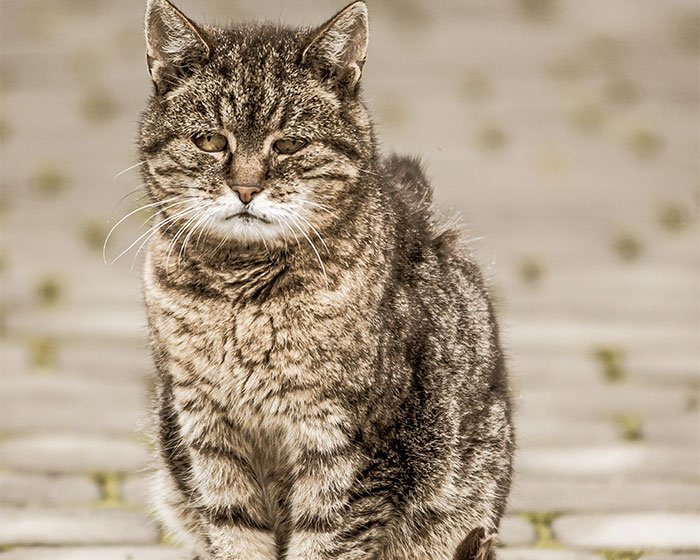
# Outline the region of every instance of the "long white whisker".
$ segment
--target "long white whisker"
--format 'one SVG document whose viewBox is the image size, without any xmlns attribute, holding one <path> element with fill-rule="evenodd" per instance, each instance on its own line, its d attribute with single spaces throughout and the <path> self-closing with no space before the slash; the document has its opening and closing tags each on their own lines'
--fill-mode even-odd
<svg viewBox="0 0 700 560">
<path fill-rule="evenodd" d="M 323 274 L 327 289 L 329 288 L 329 284 L 327 275 L 326 270 L 319 253 L 314 244 L 310 238 L 299 225 L 294 219 L 294 218 L 290 216 L 293 221 L 301 234 L 304 236 L 314 252 L 319 263 Z"/>
<path fill-rule="evenodd" d="M 142 236 L 137 239 L 135 243 L 137 243 L 142 237 L 147 236 L 143 241 L 136 251 L 132 260 L 131 268 L 133 269 L 137 258 L 139 254 L 143 249 L 151 238 L 156 234 L 161 226 L 167 224 L 168 222 L 172 223 L 175 219 L 190 212 L 199 209 L 197 208 L 190 208 L 175 215 L 153 226 L 146 231 Z"/>
<path fill-rule="evenodd" d="M 205 224 L 200 230 L 200 232 L 198 235 L 197 240 L 195 244 L 195 248 L 198 248 L 203 234 L 211 225 L 211 224 L 215 219 L 215 215 L 211 215 L 208 220 Z"/>
<path fill-rule="evenodd" d="M 307 205 L 315 207 L 337 218 L 337 214 L 333 212 L 325 206 L 324 205 L 307 200 L 300 200 L 299 203 L 303 205 Z"/>
<path fill-rule="evenodd" d="M 164 211 L 175 207 L 179 205 L 194 201 L 200 200 L 198 197 L 190 196 L 177 201 L 158 209 L 158 211 Z M 148 222 L 152 220 L 158 216 L 158 212 L 155 212 L 145 220 L 139 225 L 138 230 L 141 230 Z"/>
<path fill-rule="evenodd" d="M 187 229 L 191 223 L 198 219 L 199 215 L 203 208 L 199 207 L 198 206 L 197 211 L 194 216 L 188 218 L 184 225 L 180 228 L 169 244 L 168 249 L 166 253 L 166 263 L 165 268 L 167 273 L 169 270 L 169 263 L 172 252 L 176 244 L 179 239 Z M 179 260 L 178 262 L 178 268 L 179 266 Z"/>
<path fill-rule="evenodd" d="M 113 178 L 113 180 L 115 180 L 120 176 L 125 173 L 129 171 L 146 163 L 148 163 L 144 160 L 129 167 L 123 170 L 116 174 Z"/>
<path fill-rule="evenodd" d="M 307 220 L 298 213 L 292 210 L 291 212 L 300 220 L 306 224 L 315 234 L 321 242 L 326 250 L 330 253 L 330 250 L 327 245 L 314 226 Z"/>
<path fill-rule="evenodd" d="M 142 234 L 128 247 L 113 260 L 110 264 L 113 264 L 134 246 L 142 239 L 150 233 L 154 233 L 164 225 L 176 219 L 180 216 L 190 212 L 196 210 L 196 209 L 191 209 L 185 210 L 168 218 L 162 222 L 160 222 L 151 227 L 151 228 Z"/>
<path fill-rule="evenodd" d="M 199 226 L 208 220 L 209 216 L 206 208 L 202 211 L 198 220 L 188 233 L 185 238 L 178 257 L 178 267 L 181 260 L 185 253 L 188 242 Z"/>
<path fill-rule="evenodd" d="M 125 199 L 143 189 L 143 185 L 140 186 L 130 191 L 121 197 L 115 204 L 109 216 L 108 223 L 112 221 L 114 214 L 119 206 Z M 143 192 L 139 197 L 135 199 L 136 202 L 148 196 L 149 193 Z"/>
<path fill-rule="evenodd" d="M 173 199 L 166 199 L 166 201 L 160 201 L 151 203 L 140 207 L 130 212 L 118 221 L 111 229 L 108 233 L 103 244 L 103 261 L 106 265 L 106 247 L 110 238 L 112 234 L 118 226 L 131 216 L 136 213 L 141 211 L 147 208 L 153 207 L 175 199 L 176 197 L 171 198 Z"/>
</svg>

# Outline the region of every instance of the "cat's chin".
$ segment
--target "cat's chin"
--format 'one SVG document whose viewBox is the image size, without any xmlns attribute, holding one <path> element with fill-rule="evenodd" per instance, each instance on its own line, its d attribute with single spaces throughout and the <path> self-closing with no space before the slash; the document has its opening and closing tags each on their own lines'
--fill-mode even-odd
<svg viewBox="0 0 700 560">
<path fill-rule="evenodd" d="M 215 236 L 220 239 L 222 243 L 233 245 L 237 243 L 249 244 L 285 244 L 289 230 L 280 223 L 272 221 L 266 218 L 248 213 L 243 212 L 234 214 L 225 215 L 215 220 L 210 227 Z"/>
</svg>

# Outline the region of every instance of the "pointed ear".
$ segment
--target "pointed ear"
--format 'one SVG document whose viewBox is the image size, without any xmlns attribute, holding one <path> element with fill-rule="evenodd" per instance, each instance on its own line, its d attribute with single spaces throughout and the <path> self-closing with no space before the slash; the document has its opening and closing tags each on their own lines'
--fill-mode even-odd
<svg viewBox="0 0 700 560">
<path fill-rule="evenodd" d="M 365 2 L 361 0 L 349 5 L 338 13 L 319 28 L 311 41 L 305 49 L 302 56 L 302 63 L 310 66 L 319 70 L 322 77 L 326 79 L 331 78 L 344 87 L 355 90 L 362 74 L 362 69 L 366 58 L 368 43 L 368 14 Z"/>
<path fill-rule="evenodd" d="M 198 27 L 167 0 L 148 0 L 145 21 L 145 31 L 147 47 L 147 60 L 149 72 L 159 94 L 164 93 L 176 85 L 185 77 L 191 75 L 194 70 L 209 59 L 211 48 L 207 42 L 202 31 Z"/>
</svg>

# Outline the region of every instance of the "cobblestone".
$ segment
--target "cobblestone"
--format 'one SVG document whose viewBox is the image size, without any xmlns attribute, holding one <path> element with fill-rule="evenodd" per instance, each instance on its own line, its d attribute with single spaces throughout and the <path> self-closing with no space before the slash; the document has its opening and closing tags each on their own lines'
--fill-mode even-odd
<svg viewBox="0 0 700 560">
<path fill-rule="evenodd" d="M 125 502 L 132 504 L 136 504 L 143 507 L 149 505 L 149 487 L 150 477 L 146 476 L 134 476 L 126 479 L 122 485 L 122 496 Z"/>
<path fill-rule="evenodd" d="M 142 513 L 121 510 L 99 509 L 42 509 L 33 507 L 24 509 L 14 508 L 1 508 L 0 513 L 0 545 L 60 545 L 93 544 L 146 544 L 158 542 L 158 532 L 152 522 Z"/>
<path fill-rule="evenodd" d="M 518 468 L 523 476 L 540 477 L 550 477 L 556 476 L 573 479 L 588 479 L 618 477 L 657 477 L 687 479 L 694 479 L 697 475 L 697 467 L 700 456 L 696 448 L 653 446 L 641 444 L 575 447 L 546 447 L 523 449 L 517 459 Z"/>
<path fill-rule="evenodd" d="M 533 526 L 527 520 L 514 516 L 507 516 L 502 520 L 499 532 L 499 541 L 506 546 L 525 546 L 534 544 L 536 536 Z"/>
<path fill-rule="evenodd" d="M 574 481 L 520 481 L 516 479 L 509 502 L 510 511 L 604 512 L 623 511 L 653 510 L 661 506 L 672 511 L 700 511 L 700 487 L 694 482 L 683 482 L 648 480 L 640 482 L 633 482 L 622 480 L 611 480 L 606 482 Z"/>
<path fill-rule="evenodd" d="M 50 548 L 43 547 L 19 548 L 0 553 L 0 560 L 191 560 L 191 556 L 184 554 L 176 549 L 163 547 L 146 547 L 142 546 L 132 547 L 97 547 L 88 546 L 79 548 L 71 547 Z"/>
<path fill-rule="evenodd" d="M 149 460 L 149 451 L 135 441 L 116 438 L 89 436 L 85 435 L 44 434 L 19 437 L 0 441 L 0 464 L 2 468 L 31 472 L 64 473 L 77 473 L 101 471 L 120 472 L 132 472 L 144 468 Z"/>
<path fill-rule="evenodd" d="M 95 482 L 86 476 L 78 476 L 62 475 L 50 476 L 37 474 L 17 473 L 0 473 L 0 499 L 4 504 L 49 506 L 64 505 L 76 505 L 97 502 L 100 498 L 100 492 Z"/>
<path fill-rule="evenodd" d="M 499 551 L 499 560 L 603 560 L 601 556 L 585 552 L 575 551 L 538 549 L 512 548 L 510 549 L 504 549 Z"/>
<path fill-rule="evenodd" d="M 553 524 L 553 530 L 557 539 L 565 545 L 579 548 L 632 550 L 637 549 L 700 550 L 700 514 L 662 513 L 626 513 L 628 514 L 605 515 L 601 514 L 564 516 L 555 520 Z"/>
<path fill-rule="evenodd" d="M 145 423 L 146 397 L 142 383 L 107 382 L 103 380 L 94 381 L 66 375 L 28 375 L 5 380 L 0 398 L 0 407 L 3 411 L 0 421 L 0 430 L 7 434 L 27 433 L 44 431 L 87 432 L 105 434 L 132 434 L 140 424 Z M 91 421 L 85 422 L 86 416 Z"/>
</svg>

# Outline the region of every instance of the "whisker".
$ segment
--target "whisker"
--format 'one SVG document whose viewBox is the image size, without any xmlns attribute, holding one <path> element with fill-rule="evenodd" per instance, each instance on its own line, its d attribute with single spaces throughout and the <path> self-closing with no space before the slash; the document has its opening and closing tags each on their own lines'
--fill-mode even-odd
<svg viewBox="0 0 700 560">
<path fill-rule="evenodd" d="M 298 213 L 292 210 L 291 211 L 295 216 L 297 218 L 304 222 L 315 234 L 321 242 L 326 250 L 326 251 L 330 253 L 330 251 L 327 245 L 314 226 L 307 220 Z"/>
<path fill-rule="evenodd" d="M 107 262 L 106 257 L 106 247 L 110 238 L 112 234 L 118 226 L 131 216 L 136 213 L 141 211 L 147 208 L 154 207 L 169 201 L 174 200 L 174 196 L 173 199 L 168 199 L 165 201 L 154 202 L 140 207 L 130 212 L 118 221 L 111 229 L 108 233 L 103 244 L 103 261 L 106 265 Z"/>
<path fill-rule="evenodd" d="M 211 215 L 208 220 L 200 231 L 195 244 L 195 248 L 198 248 L 203 234 L 211 225 L 212 223 L 215 219 L 215 215 Z"/>
<path fill-rule="evenodd" d="M 141 185 L 136 188 L 130 191 L 120 198 L 115 204 L 112 210 L 108 219 L 108 223 L 112 221 L 114 214 L 119 206 L 125 199 L 143 189 L 145 186 Z M 139 197 L 134 200 L 138 201 L 148 196 L 147 192 L 143 192 Z"/>
<path fill-rule="evenodd" d="M 187 209 L 164 220 L 164 221 L 154 225 L 145 232 L 138 237 L 135 241 L 114 259 L 110 264 L 113 264 L 120 258 L 125 254 L 132 248 L 142 239 L 150 234 L 153 234 L 159 229 L 163 226 L 175 220 L 179 217 L 197 209 Z"/>
<path fill-rule="evenodd" d="M 199 218 L 199 213 L 204 209 L 198 206 L 197 211 L 193 217 L 188 218 L 184 225 L 178 231 L 169 244 L 168 249 L 166 255 L 166 264 L 165 268 L 167 273 L 169 270 L 169 263 L 172 251 L 176 244 L 179 239 L 193 222 Z M 210 202 L 203 208 L 205 209 L 214 202 Z M 179 267 L 179 260 L 176 265 Z"/>
<path fill-rule="evenodd" d="M 178 257 L 178 266 L 185 253 L 187 245 L 192 236 L 200 225 L 206 222 L 209 218 L 208 211 L 207 213 L 208 208 L 202 209 L 202 211 L 200 216 L 198 220 L 188 233 L 185 238 Z"/>
<path fill-rule="evenodd" d="M 125 173 L 129 171 L 146 163 L 148 162 L 145 160 L 128 167 L 116 174 L 113 178 L 113 180 L 115 180 L 120 176 Z"/>
<path fill-rule="evenodd" d="M 329 284 L 327 275 L 325 267 L 318 251 L 314 244 L 310 238 L 296 222 L 292 216 L 290 217 L 294 222 L 300 233 L 304 236 L 314 252 L 319 263 L 323 274 L 327 289 L 329 289 Z"/>
</svg>

